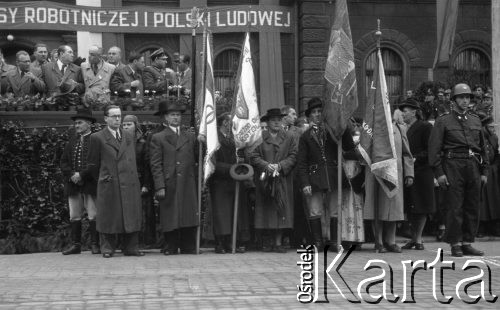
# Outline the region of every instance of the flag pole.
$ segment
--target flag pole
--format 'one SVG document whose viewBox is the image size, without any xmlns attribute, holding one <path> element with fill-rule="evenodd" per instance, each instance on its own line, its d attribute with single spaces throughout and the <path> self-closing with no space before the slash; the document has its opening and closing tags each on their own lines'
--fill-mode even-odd
<svg viewBox="0 0 500 310">
<path fill-rule="evenodd" d="M 337 201 L 338 205 L 337 214 L 338 219 L 337 220 L 337 251 L 339 254 L 342 249 L 342 235 L 341 237 L 342 231 L 342 196 L 343 192 L 342 181 L 342 137 L 339 137 L 337 144 L 337 161 L 338 165 L 337 169 L 338 171 L 337 175 L 338 193 Z"/>
<path fill-rule="evenodd" d="M 198 223 L 196 237 L 196 254 L 200 254 L 201 232 L 202 223 L 201 216 L 202 194 L 203 163 L 203 150 L 202 143 L 199 143 L 198 148 L 198 191 L 197 195 L 198 199 Z M 193 61 L 191 81 L 191 126 L 194 127 L 195 121 L 194 113 L 195 109 L 196 102 L 195 98 L 196 90 L 195 86 L 196 76 L 196 32 L 197 20 L 195 25 L 194 21 L 192 24 L 193 28 L 192 33 L 193 44 L 192 53 L 192 61 Z M 202 86 L 202 97 L 204 103 L 205 93 L 204 85 L 205 81 L 205 70 L 206 61 L 202 61 L 203 67 L 201 82 Z M 205 51 L 206 45 L 206 28 L 204 28 L 203 35 L 204 38 L 203 43 L 203 52 L 202 59 L 205 60 L 206 55 Z M 192 20 L 197 19 L 198 11 L 195 6 L 192 11 Z"/>
<path fill-rule="evenodd" d="M 377 246 L 378 239 L 380 227 L 379 216 L 378 195 L 378 187 L 375 180 L 374 187 L 375 185 L 374 192 L 374 218 L 375 246 L 375 252 L 377 253 L 379 252 L 379 248 Z M 381 34 L 380 27 L 380 19 L 377 19 L 377 30 L 375 34 L 377 38 L 377 66 L 379 61 L 378 58 L 378 54 L 380 51 L 380 41 L 382 33 Z M 376 78 L 378 77 L 373 77 Z"/>
</svg>

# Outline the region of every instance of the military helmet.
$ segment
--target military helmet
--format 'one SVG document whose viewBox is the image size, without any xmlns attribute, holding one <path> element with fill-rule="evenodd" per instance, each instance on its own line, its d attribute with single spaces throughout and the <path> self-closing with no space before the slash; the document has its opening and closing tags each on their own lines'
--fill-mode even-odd
<svg viewBox="0 0 500 310">
<path fill-rule="evenodd" d="M 453 94 L 452 98 L 454 99 L 457 95 L 469 95 L 470 98 L 472 95 L 471 89 L 470 88 L 467 84 L 463 83 L 458 83 L 460 84 L 456 84 L 453 89 Z"/>
</svg>

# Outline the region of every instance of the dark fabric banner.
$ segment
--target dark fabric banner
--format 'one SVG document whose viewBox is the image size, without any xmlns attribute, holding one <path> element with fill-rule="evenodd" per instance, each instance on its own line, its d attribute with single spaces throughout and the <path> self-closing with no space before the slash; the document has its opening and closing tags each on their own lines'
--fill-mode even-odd
<svg viewBox="0 0 500 310">
<path fill-rule="evenodd" d="M 109 8 L 68 5 L 47 1 L 31 2 L 0 2 L 0 28 L 4 30 L 55 30 L 101 32 L 128 33 L 190 33 L 192 21 L 191 9 L 170 9 L 141 6 Z M 238 6 L 220 6 L 204 8 L 199 8 L 199 15 L 196 19 L 201 27 L 204 23 L 213 32 L 242 32 L 253 31 L 276 32 L 292 32 L 294 28 L 293 12 L 292 8 L 281 6 L 261 6 L 236 5 Z"/>
</svg>

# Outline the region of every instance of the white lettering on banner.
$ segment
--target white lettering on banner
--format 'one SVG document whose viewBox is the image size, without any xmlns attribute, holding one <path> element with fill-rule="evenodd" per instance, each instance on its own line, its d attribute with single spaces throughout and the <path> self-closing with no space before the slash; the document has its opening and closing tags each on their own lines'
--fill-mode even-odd
<svg viewBox="0 0 500 310">
<path fill-rule="evenodd" d="M 163 24 L 163 13 L 157 12 L 155 12 L 154 15 L 154 27 L 159 27 L 157 26 L 161 24 L 162 22 Z"/>
<path fill-rule="evenodd" d="M 79 10 L 72 9 L 69 11 L 73 13 L 73 21 L 74 25 L 77 25 L 78 17 Z"/>
<path fill-rule="evenodd" d="M 288 12 L 287 15 L 287 22 L 284 23 L 285 28 L 286 27 L 290 27 L 290 21 L 291 15 L 290 17 L 290 12 Z"/>
<path fill-rule="evenodd" d="M 48 23 L 50 24 L 54 24 L 58 23 L 58 13 L 57 9 L 51 8 L 49 8 L 48 11 Z"/>
<path fill-rule="evenodd" d="M 236 26 L 236 18 L 235 13 L 237 13 L 233 11 L 233 12 L 228 11 L 227 14 L 227 25 L 230 26 Z M 231 14 L 233 17 L 233 22 L 231 19 Z"/>
<path fill-rule="evenodd" d="M 37 7 L 36 12 L 37 23 L 46 23 L 46 11 L 42 8 L 38 8 Z"/>
<path fill-rule="evenodd" d="M 175 21 L 174 22 L 175 17 L 173 13 L 166 13 L 165 16 L 165 27 L 174 27 Z"/>
<path fill-rule="evenodd" d="M 143 26 L 147 27 L 148 25 L 148 16 L 147 18 L 148 13 L 146 10 L 144 13 L 144 17 L 145 25 Z"/>
<path fill-rule="evenodd" d="M 220 12 L 216 12 L 216 25 L 220 27 L 226 26 L 226 24 L 220 22 Z"/>
<path fill-rule="evenodd" d="M 105 26 L 108 24 L 105 22 L 101 22 L 101 16 L 102 14 L 106 14 L 106 11 L 100 10 L 97 13 L 97 24 L 100 26 Z"/>
<path fill-rule="evenodd" d="M 265 11 L 260 11 L 259 14 L 260 21 L 260 25 L 264 25 L 264 19 L 267 20 L 268 25 L 271 26 L 272 18 L 273 14 L 272 10 L 271 12 Z"/>
<path fill-rule="evenodd" d="M 176 23 L 177 27 L 182 28 L 186 27 L 184 26 L 186 25 L 180 24 L 179 19 L 179 14 L 176 14 Z"/>
<path fill-rule="evenodd" d="M 134 27 L 138 26 L 139 22 L 139 19 L 138 14 L 140 14 L 136 11 L 135 13 L 134 11 L 135 21 L 136 22 L 132 22 L 130 25 L 133 27 Z"/>
<path fill-rule="evenodd" d="M 34 8 L 28 7 L 26 7 L 25 10 L 25 23 L 35 23 L 34 19 L 35 15 L 35 11 Z"/>
<path fill-rule="evenodd" d="M 59 22 L 62 24 L 69 24 L 69 11 L 64 9 L 61 9 L 59 13 Z"/>
<path fill-rule="evenodd" d="M 249 14 L 249 18 L 248 18 L 250 23 L 252 26 L 256 26 L 258 22 L 257 16 L 257 12 L 255 11 L 250 11 Z M 252 20 L 252 14 L 253 16 L 253 21 L 250 22 L 251 18 Z"/>
<path fill-rule="evenodd" d="M 11 15 L 11 19 L 12 23 L 15 23 L 15 19 L 18 8 L 9 8 L 9 11 Z"/>
<path fill-rule="evenodd" d="M 207 14 L 207 27 L 210 27 L 211 25 L 211 14 L 209 11 Z"/>
<path fill-rule="evenodd" d="M 280 12 L 275 12 L 275 25 L 280 27 L 284 25 L 281 22 L 282 16 L 280 16 L 284 13 Z"/>
<path fill-rule="evenodd" d="M 110 26 L 114 26 L 116 27 L 119 25 L 115 23 L 114 22 L 118 14 L 118 12 L 116 11 L 110 11 L 107 13 L 112 14 L 113 14 L 110 21 L 108 25 Z"/>
<path fill-rule="evenodd" d="M 123 16 L 128 14 L 128 11 L 122 11 L 121 13 L 120 11 L 119 18 L 120 16 L 119 23 L 120 21 L 120 26 L 129 26 L 129 25 L 127 22 L 126 24 L 127 18 L 126 16 Z"/>
<path fill-rule="evenodd" d="M 246 11 L 237 11 L 238 21 L 238 25 L 241 26 L 246 26 L 247 24 L 247 15 L 248 15 Z"/>
<path fill-rule="evenodd" d="M 5 8 L 0 8 L 0 23 L 6 23 L 7 21 L 7 13 L 6 15 L 7 9 Z"/>
<path fill-rule="evenodd" d="M 84 10 L 81 13 L 81 24 L 84 25 L 87 21 L 88 25 L 91 25 L 91 17 L 90 12 L 88 12 Z"/>
</svg>

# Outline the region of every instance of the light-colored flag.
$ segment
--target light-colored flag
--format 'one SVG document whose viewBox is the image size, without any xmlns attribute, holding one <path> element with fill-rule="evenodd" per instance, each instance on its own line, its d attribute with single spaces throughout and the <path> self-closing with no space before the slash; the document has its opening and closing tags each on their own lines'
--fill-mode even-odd
<svg viewBox="0 0 500 310">
<path fill-rule="evenodd" d="M 326 87 L 325 102 L 323 109 L 323 116 L 325 120 L 326 127 L 335 138 L 339 140 L 346 128 L 350 118 L 358 106 L 356 77 L 352 37 L 350 28 L 348 10 L 346 0 L 337 0 L 335 3 L 335 16 L 334 23 L 331 30 L 330 43 L 328 55 L 325 70 Z"/>
<path fill-rule="evenodd" d="M 206 39 L 206 59 L 205 80 L 204 87 L 205 85 L 204 102 L 202 116 L 200 123 L 200 127 L 199 134 L 205 137 L 206 143 L 206 153 L 204 163 L 204 176 L 203 178 L 204 184 L 215 170 L 215 164 L 213 158 L 214 153 L 219 149 L 220 145 L 218 139 L 216 116 L 216 105 L 214 97 L 214 82 L 212 60 L 212 45 L 210 44 L 211 36 L 207 34 Z"/>
<path fill-rule="evenodd" d="M 262 142 L 262 134 L 260 124 L 260 116 L 258 108 L 253 67 L 252 62 L 249 33 L 247 31 L 243 46 L 239 74 L 236 81 L 237 83 L 235 102 L 232 113 L 232 130 L 235 142 L 236 148 L 241 149 L 246 148 L 250 151 Z"/>
<path fill-rule="evenodd" d="M 384 69 L 380 49 L 377 52 L 377 64 L 374 71 L 374 81 L 372 81 L 369 91 L 369 95 L 358 148 L 361 154 L 369 166 L 371 171 L 378 181 L 388 197 L 393 197 L 396 193 L 398 186 L 398 182 L 397 159 L 391 114 Z"/>
<path fill-rule="evenodd" d="M 435 68 L 437 64 L 448 61 L 453 50 L 454 40 L 458 14 L 459 0 L 438 0 L 436 3 L 437 37 L 437 45 L 433 68 Z"/>
</svg>

